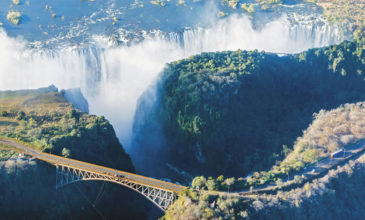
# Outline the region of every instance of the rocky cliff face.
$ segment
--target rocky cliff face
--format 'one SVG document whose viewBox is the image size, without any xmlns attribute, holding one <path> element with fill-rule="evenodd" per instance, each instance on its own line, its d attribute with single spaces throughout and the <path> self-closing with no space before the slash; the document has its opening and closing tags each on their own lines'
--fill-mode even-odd
<svg viewBox="0 0 365 220">
<path fill-rule="evenodd" d="M 73 89 L 69 89 L 60 91 L 63 93 L 63 94 L 66 100 L 71 103 L 78 109 L 84 112 L 88 113 L 89 111 L 89 106 L 87 101 L 83 95 L 80 88 L 75 88 Z"/>
</svg>

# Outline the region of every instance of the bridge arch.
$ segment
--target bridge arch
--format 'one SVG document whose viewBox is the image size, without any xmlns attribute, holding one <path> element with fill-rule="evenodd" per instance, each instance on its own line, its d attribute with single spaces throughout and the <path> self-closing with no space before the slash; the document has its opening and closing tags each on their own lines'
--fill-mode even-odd
<svg viewBox="0 0 365 220">
<path fill-rule="evenodd" d="M 131 189 L 139 193 L 145 197 L 164 212 L 168 209 L 168 207 L 178 198 L 178 193 L 173 191 L 141 183 L 124 178 L 95 172 L 87 171 L 72 167 L 63 165 L 56 165 L 56 190 L 66 185 L 83 181 L 106 181 L 121 185 Z"/>
</svg>

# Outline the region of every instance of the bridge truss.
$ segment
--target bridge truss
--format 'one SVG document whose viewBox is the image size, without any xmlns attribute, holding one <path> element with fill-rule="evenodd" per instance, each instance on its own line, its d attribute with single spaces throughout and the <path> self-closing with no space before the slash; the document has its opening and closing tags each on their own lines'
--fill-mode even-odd
<svg viewBox="0 0 365 220">
<path fill-rule="evenodd" d="M 95 180 L 112 182 L 118 184 L 125 186 L 136 191 L 144 196 L 152 202 L 163 211 L 165 212 L 172 203 L 176 200 L 178 196 L 176 192 L 156 187 L 141 183 L 125 178 L 121 176 L 115 176 L 81 169 L 65 165 L 60 165 L 56 165 L 56 189 L 57 189 L 66 185 L 80 181 Z"/>
</svg>

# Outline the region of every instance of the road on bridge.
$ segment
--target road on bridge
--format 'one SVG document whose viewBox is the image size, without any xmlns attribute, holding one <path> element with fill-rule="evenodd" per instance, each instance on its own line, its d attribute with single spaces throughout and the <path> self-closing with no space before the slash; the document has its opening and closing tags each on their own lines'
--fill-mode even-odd
<svg viewBox="0 0 365 220">
<path fill-rule="evenodd" d="M 0 138 L 0 144 L 1 144 L 13 147 L 27 154 L 36 158 L 55 165 L 61 165 L 97 173 L 125 179 L 138 183 L 170 191 L 177 193 L 187 188 L 187 187 L 152 178 L 139 175 L 114 169 L 97 165 L 76 160 L 42 152 L 23 145 L 14 141 L 6 140 Z M 337 164 L 338 164 L 351 158 L 364 150 L 365 150 L 365 139 L 355 144 L 345 147 L 345 156 L 341 158 L 333 158 L 327 157 L 316 163 L 309 165 L 285 179 L 284 184 L 287 183 L 293 182 L 296 175 L 309 178 L 312 176 L 316 176 L 327 171 Z M 266 184 L 255 189 L 232 192 L 230 193 L 238 193 L 243 195 L 245 194 L 258 193 L 261 191 L 274 190 L 279 187 L 274 184 Z"/>
<path fill-rule="evenodd" d="M 115 177 L 127 179 L 133 182 L 139 183 L 150 186 L 170 191 L 177 193 L 187 188 L 184 186 L 171 183 L 148 177 L 143 176 L 110 168 L 97 165 L 76 160 L 55 155 L 51 154 L 44 153 L 21 144 L 13 141 L 2 139 L 0 137 L 0 144 L 8 146 L 13 147 L 23 152 L 28 155 L 32 156 L 43 161 L 56 165 L 62 165 L 70 167 L 89 171 L 91 172 L 100 173 L 104 175 L 109 175 Z"/>
</svg>

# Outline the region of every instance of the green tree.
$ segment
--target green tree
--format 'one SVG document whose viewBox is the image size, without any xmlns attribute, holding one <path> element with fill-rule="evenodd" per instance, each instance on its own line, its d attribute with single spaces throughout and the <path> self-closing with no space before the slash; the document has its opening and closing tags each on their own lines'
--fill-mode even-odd
<svg viewBox="0 0 365 220">
<path fill-rule="evenodd" d="M 192 182 L 192 187 L 196 189 L 202 189 L 206 187 L 207 179 L 203 176 L 197 176 L 199 177 L 195 177 Z"/>
<path fill-rule="evenodd" d="M 223 182 L 225 178 L 223 175 L 221 175 L 217 177 L 217 181 L 219 182 Z"/>
<path fill-rule="evenodd" d="M 361 29 L 363 28 L 359 28 L 353 33 L 354 39 L 358 44 L 362 46 L 365 45 L 365 28 Z"/>
<path fill-rule="evenodd" d="M 7 117 L 9 114 L 7 111 L 3 110 L 1 111 L 0 112 L 0 116 L 5 117 Z"/>
<path fill-rule="evenodd" d="M 312 187 L 311 186 L 309 183 L 306 183 L 304 186 L 304 190 L 308 192 L 309 191 L 310 191 Z"/>
<path fill-rule="evenodd" d="M 25 112 L 23 111 L 19 111 L 21 112 L 18 112 L 16 119 L 19 120 L 24 120 L 26 116 Z"/>
<path fill-rule="evenodd" d="M 315 161 L 317 157 L 317 151 L 315 149 L 311 149 L 306 151 L 303 153 L 303 161 L 307 163 L 311 163 Z"/>
<path fill-rule="evenodd" d="M 218 186 L 217 182 L 213 179 L 208 179 L 206 183 L 206 185 L 209 191 L 210 190 L 218 190 Z"/>
<path fill-rule="evenodd" d="M 288 145 L 283 145 L 282 148 L 282 154 L 286 157 L 291 151 L 291 149 L 286 146 Z"/>
<path fill-rule="evenodd" d="M 276 183 L 277 186 L 281 186 L 283 183 L 282 179 L 280 178 L 278 178 L 275 183 Z"/>
<path fill-rule="evenodd" d="M 295 175 L 294 178 L 294 182 L 300 184 L 302 181 L 303 180 L 301 176 L 297 175 Z"/>
<path fill-rule="evenodd" d="M 66 158 L 70 157 L 71 153 L 71 151 L 69 149 L 65 148 L 63 148 L 62 151 L 62 156 L 66 157 Z"/>
<path fill-rule="evenodd" d="M 68 117 L 71 118 L 76 118 L 77 117 L 77 113 L 75 109 L 73 108 L 71 108 L 68 112 Z"/>
<path fill-rule="evenodd" d="M 235 179 L 234 177 L 230 178 L 227 178 L 224 182 L 225 186 L 226 184 L 228 188 L 228 193 L 230 190 L 230 186 L 234 184 L 236 180 Z"/>
</svg>

